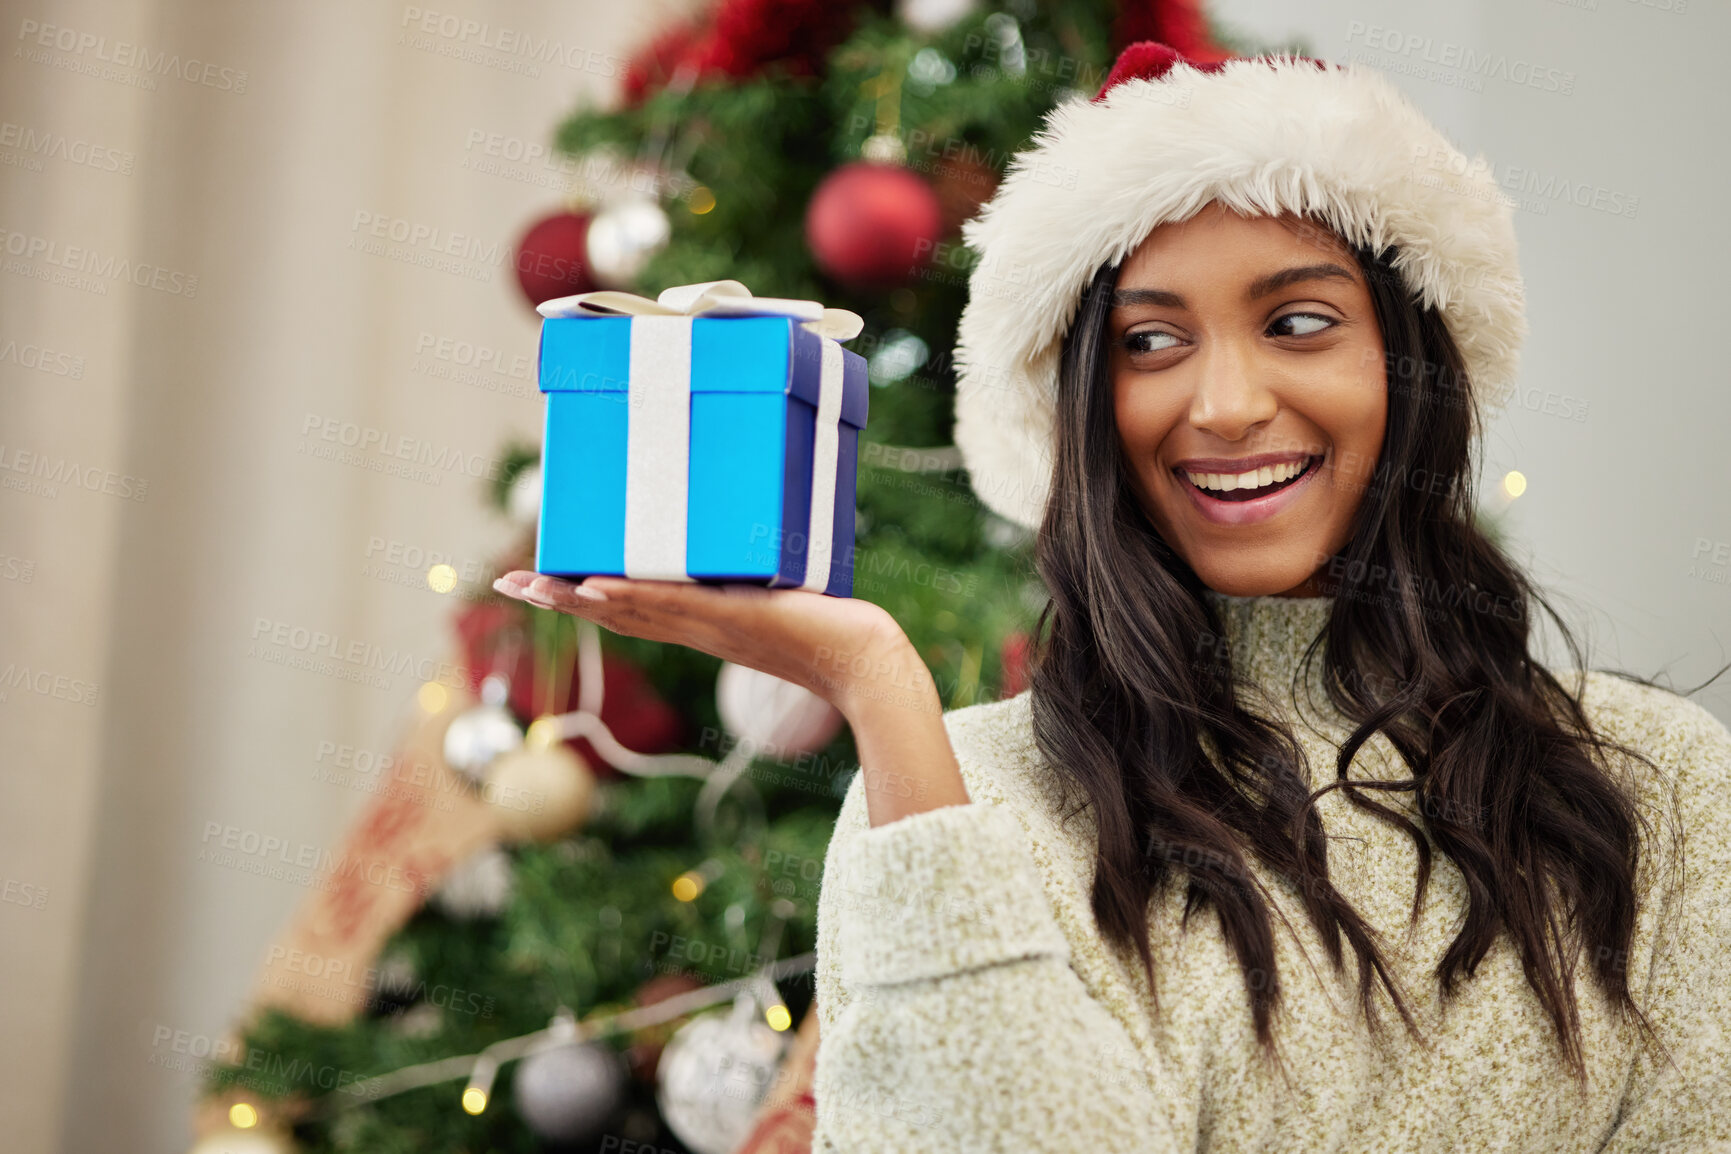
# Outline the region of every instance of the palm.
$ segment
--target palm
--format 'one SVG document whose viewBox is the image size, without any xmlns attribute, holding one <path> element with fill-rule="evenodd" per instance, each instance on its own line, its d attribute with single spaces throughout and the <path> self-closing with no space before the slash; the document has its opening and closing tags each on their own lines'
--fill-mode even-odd
<svg viewBox="0 0 1731 1154">
<path fill-rule="evenodd" d="M 604 577 L 587 578 L 581 587 L 605 593 L 607 600 L 589 601 L 576 592 L 578 584 L 520 571 L 505 575 L 497 586 L 501 592 L 591 620 L 614 632 L 655 641 L 679 644 L 797 683 L 834 702 L 849 684 L 869 677 L 907 649 L 906 637 L 892 615 L 873 603 L 801 590 Z"/>
</svg>

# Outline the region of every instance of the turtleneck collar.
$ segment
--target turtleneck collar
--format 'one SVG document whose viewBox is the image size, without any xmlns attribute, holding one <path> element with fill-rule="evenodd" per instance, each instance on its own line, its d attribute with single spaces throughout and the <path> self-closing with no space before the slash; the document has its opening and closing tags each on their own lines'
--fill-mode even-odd
<svg viewBox="0 0 1731 1154">
<path fill-rule="evenodd" d="M 1239 678 L 1258 685 L 1283 707 L 1290 708 L 1295 672 L 1300 669 L 1308 644 L 1325 630 L 1334 602 L 1334 597 L 1233 596 L 1204 589 L 1204 596 L 1220 619 L 1234 671 Z M 1307 715 L 1315 712 L 1332 713 L 1323 687 L 1324 651 L 1320 646 L 1309 670 Z"/>
</svg>

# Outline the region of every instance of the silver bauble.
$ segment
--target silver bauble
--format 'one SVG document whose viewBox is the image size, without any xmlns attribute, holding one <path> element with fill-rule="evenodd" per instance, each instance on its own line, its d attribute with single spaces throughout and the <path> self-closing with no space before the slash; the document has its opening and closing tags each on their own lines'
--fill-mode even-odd
<svg viewBox="0 0 1731 1154">
<path fill-rule="evenodd" d="M 551 1142 L 577 1142 L 596 1135 L 616 1109 L 625 1091 L 627 1072 L 619 1055 L 605 1044 L 572 1042 L 553 1043 L 528 1055 L 521 1061 L 513 1080 L 513 1096 L 517 1112 L 536 1135 Z"/>
<path fill-rule="evenodd" d="M 669 242 L 671 229 L 667 214 L 657 202 L 642 194 L 633 194 L 613 203 L 594 217 L 586 237 L 586 251 L 590 272 L 596 281 L 609 288 L 624 289 L 633 287 L 649 260 Z"/>
<path fill-rule="evenodd" d="M 507 686 L 504 678 L 495 674 L 484 679 L 482 686 L 482 703 L 454 717 L 445 733 L 443 752 L 446 763 L 454 771 L 477 784 L 484 780 L 488 766 L 500 754 L 520 748 L 523 743 L 523 732 L 505 705 Z"/>
<path fill-rule="evenodd" d="M 703 1014 L 679 1029 L 665 1047 L 657 1069 L 657 1099 L 663 1118 L 681 1141 L 697 1154 L 732 1154 L 751 1133 L 760 1103 L 772 1085 L 787 1046 L 787 1036 L 770 1028 L 759 1015 L 756 1000 L 748 993 L 740 993 L 730 1013 Z"/>
</svg>

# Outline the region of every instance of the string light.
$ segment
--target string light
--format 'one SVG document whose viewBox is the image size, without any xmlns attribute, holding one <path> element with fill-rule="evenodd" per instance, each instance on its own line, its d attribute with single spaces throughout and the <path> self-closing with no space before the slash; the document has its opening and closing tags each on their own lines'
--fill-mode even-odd
<svg viewBox="0 0 1731 1154">
<path fill-rule="evenodd" d="M 492 1044 L 480 1053 L 436 1060 L 352 1083 L 344 1091 L 321 1098 L 319 1108 L 339 1110 L 454 1079 L 469 1078 L 461 1100 L 463 1109 L 472 1115 L 482 1113 L 489 1103 L 489 1092 L 501 1063 L 522 1057 L 537 1046 L 552 1041 L 585 1041 L 607 1033 L 631 1033 L 663 1024 L 717 1004 L 734 1000 L 741 991 L 774 987 L 774 981 L 813 971 L 817 956 L 810 952 L 766 965 L 760 972 L 735 980 L 677 995 L 643 1007 L 575 1022 L 564 1007 L 548 1028 Z M 779 992 L 774 993 L 774 1002 L 780 1006 Z"/>
<path fill-rule="evenodd" d="M 1511 499 L 1520 497 L 1527 488 L 1527 480 L 1524 474 L 1517 470 L 1510 470 L 1503 479 L 1502 486 L 1505 492 Z"/>
<path fill-rule="evenodd" d="M 427 714 L 436 715 L 444 710 L 449 700 L 449 693 L 443 685 L 433 680 L 422 684 L 417 691 L 416 697 L 418 705 Z"/>
<path fill-rule="evenodd" d="M 784 897 L 778 897 L 769 906 L 767 920 L 760 937 L 759 952 L 761 956 L 774 957 L 779 954 L 783 933 L 787 922 L 797 911 L 793 903 Z M 756 986 L 756 991 L 767 1024 L 778 1033 L 786 1031 L 792 1024 L 792 1016 L 774 983 L 760 973 Z"/>
<path fill-rule="evenodd" d="M 713 210 L 716 204 L 716 198 L 710 189 L 705 186 L 699 185 L 692 189 L 687 195 L 687 205 L 690 212 L 695 215 L 703 215 Z"/>
<path fill-rule="evenodd" d="M 428 586 L 434 591 L 441 594 L 449 593 L 455 588 L 457 580 L 456 570 L 448 564 L 440 563 L 432 566 L 429 570 L 427 576 Z"/>
<path fill-rule="evenodd" d="M 249 1129 L 257 1125 L 259 1118 L 258 1110 L 249 1103 L 241 1102 L 231 1106 L 228 1115 L 230 1123 L 238 1129 Z"/>
</svg>

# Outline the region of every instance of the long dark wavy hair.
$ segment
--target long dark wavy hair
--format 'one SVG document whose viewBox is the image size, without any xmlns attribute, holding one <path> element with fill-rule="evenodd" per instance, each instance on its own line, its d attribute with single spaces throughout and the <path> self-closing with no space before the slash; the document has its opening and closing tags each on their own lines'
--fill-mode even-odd
<svg viewBox="0 0 1731 1154">
<path fill-rule="evenodd" d="M 1033 730 L 1042 755 L 1090 800 L 1100 834 L 1091 906 L 1107 939 L 1134 945 L 1154 989 L 1147 909 L 1150 895 L 1187 880 L 1184 919 L 1211 905 L 1242 970 L 1261 1050 L 1282 1070 L 1272 1023 L 1282 995 L 1268 897 L 1248 865 L 1247 853 L 1294 887 L 1338 972 L 1343 938 L 1357 956 L 1359 1003 L 1375 1034 L 1380 1032 L 1374 987 L 1380 982 L 1410 1032 L 1419 1030 L 1367 924 L 1330 881 L 1318 799 L 1334 789 L 1410 836 L 1420 861 L 1412 919 L 1417 922 L 1436 848 L 1459 866 L 1471 899 L 1463 927 L 1434 970 L 1445 1000 L 1473 973 L 1501 932 L 1518 948 L 1526 977 L 1555 1027 L 1561 1054 L 1582 1085 L 1586 1077 L 1574 980 L 1583 951 L 1600 988 L 1652 1038 L 1656 1035 L 1630 995 L 1625 964 L 1637 915 L 1636 881 L 1645 822 L 1609 767 L 1613 750 L 1646 761 L 1640 753 L 1596 734 L 1580 701 L 1529 653 L 1531 605 L 1543 606 L 1581 669 L 1581 648 L 1553 607 L 1475 523 L 1471 456 L 1476 428 L 1470 380 L 1441 316 L 1410 296 L 1392 265 L 1393 252 L 1357 250 L 1383 337 L 1389 399 L 1384 446 L 1345 547 L 1326 567 L 1336 580 L 1329 624 L 1305 652 L 1301 677 L 1322 650 L 1328 698 L 1355 727 L 1336 758 L 1336 779 L 1311 792 L 1301 771 L 1303 753 L 1287 729 L 1240 704 L 1220 622 L 1197 575 L 1160 536 L 1132 491 L 1117 439 L 1109 372 L 1108 319 L 1118 266 L 1098 269 L 1063 345 L 1050 496 L 1034 549 L 1050 598 L 1037 623 L 1031 675 Z M 1411 780 L 1347 781 L 1348 765 L 1374 734 L 1383 733 L 1411 770 Z M 1388 791 L 1411 791 L 1430 835 L 1375 797 Z"/>
</svg>

